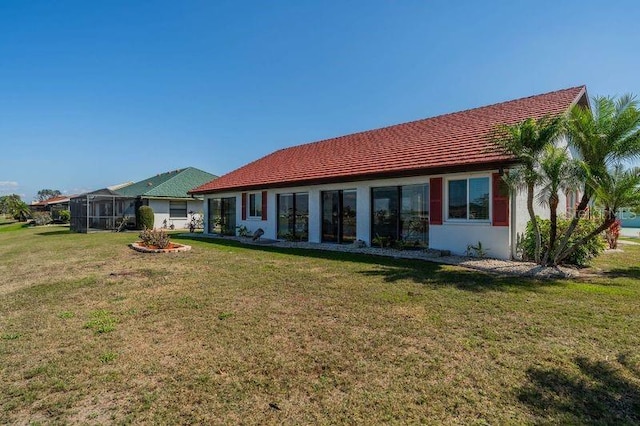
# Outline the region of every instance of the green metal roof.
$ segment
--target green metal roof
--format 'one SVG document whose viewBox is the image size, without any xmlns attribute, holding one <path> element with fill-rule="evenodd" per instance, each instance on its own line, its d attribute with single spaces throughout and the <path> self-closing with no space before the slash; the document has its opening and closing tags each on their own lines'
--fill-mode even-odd
<svg viewBox="0 0 640 426">
<path fill-rule="evenodd" d="M 218 177 L 193 167 L 188 168 L 165 172 L 114 191 L 123 196 L 130 197 L 142 197 L 181 198 L 190 198 L 190 195 L 186 192 Z"/>
</svg>

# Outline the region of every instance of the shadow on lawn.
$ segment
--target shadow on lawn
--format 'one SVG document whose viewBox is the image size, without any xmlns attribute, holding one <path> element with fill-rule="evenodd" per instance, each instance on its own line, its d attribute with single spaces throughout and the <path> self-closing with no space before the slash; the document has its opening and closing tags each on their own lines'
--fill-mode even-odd
<svg viewBox="0 0 640 426">
<path fill-rule="evenodd" d="M 70 234 L 74 234 L 76 233 L 68 229 L 64 229 L 66 230 L 45 231 L 40 232 L 36 232 L 35 235 L 44 236 L 65 235 Z"/>
<path fill-rule="evenodd" d="M 625 377 L 616 369 L 608 363 L 600 361 L 592 361 L 582 357 L 576 357 L 575 362 L 581 374 L 572 374 L 557 368 L 548 369 L 530 368 L 527 372 L 529 383 L 522 388 L 518 396 L 519 400 L 532 408 L 537 415 L 556 423 L 583 424 L 638 424 L 640 420 L 640 387 Z M 628 364 L 626 355 L 621 355 L 618 359 L 630 374 L 640 379 L 638 368 Z"/>
<path fill-rule="evenodd" d="M 506 277 L 460 268 L 453 268 L 447 265 L 421 260 L 401 259 L 365 254 L 309 249 L 283 248 L 266 245 L 254 245 L 244 244 L 234 240 L 218 238 L 194 240 L 186 236 L 176 236 L 171 238 L 206 242 L 224 246 L 313 258 L 340 261 L 353 262 L 373 266 L 373 268 L 359 271 L 363 276 L 380 277 L 386 282 L 391 283 L 403 280 L 409 280 L 415 283 L 433 286 L 453 286 L 459 289 L 472 292 L 495 291 L 516 291 L 520 290 L 535 291 L 545 286 L 554 285 L 556 281 L 543 281 L 522 277 Z"/>
<path fill-rule="evenodd" d="M 625 268 L 615 268 L 605 272 L 604 274 L 608 277 L 615 278 L 631 278 L 640 279 L 640 267 L 636 266 Z"/>
</svg>

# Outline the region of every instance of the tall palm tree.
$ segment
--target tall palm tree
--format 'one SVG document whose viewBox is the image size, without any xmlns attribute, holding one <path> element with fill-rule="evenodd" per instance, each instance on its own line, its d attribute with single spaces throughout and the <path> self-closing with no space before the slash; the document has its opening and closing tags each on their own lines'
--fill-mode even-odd
<svg viewBox="0 0 640 426">
<path fill-rule="evenodd" d="M 580 169 L 576 161 L 571 158 L 566 147 L 562 148 L 550 145 L 545 148 L 540 160 L 540 189 L 537 197 L 540 204 L 550 207 L 550 226 L 549 243 L 542 260 L 542 264 L 547 264 L 556 242 L 557 234 L 557 209 L 560 201 L 559 194 L 578 189 L 580 181 Z"/>
<path fill-rule="evenodd" d="M 577 105 L 572 108 L 567 123 L 569 142 L 578 152 L 582 162 L 584 170 L 590 184 L 584 186 L 584 191 L 575 216 L 562 237 L 553 254 L 553 263 L 558 264 L 566 257 L 567 245 L 579 221 L 594 195 L 595 189 L 594 184 L 605 181 L 615 163 L 640 157 L 640 112 L 637 101 L 630 95 L 625 95 L 617 99 L 609 97 L 595 97 L 592 101 L 593 109 Z"/>
<path fill-rule="evenodd" d="M 552 144 L 562 134 L 564 119 L 560 116 L 554 117 L 544 117 L 538 120 L 530 118 L 516 124 L 499 126 L 493 139 L 503 149 L 518 160 L 519 164 L 510 174 L 510 178 L 504 179 L 512 191 L 526 189 L 527 193 L 527 207 L 535 237 L 535 245 L 534 260 L 539 264 L 541 253 L 541 236 L 534 209 L 534 194 L 536 185 L 542 180 L 539 171 L 539 164 L 540 158 L 546 147 Z"/>
</svg>

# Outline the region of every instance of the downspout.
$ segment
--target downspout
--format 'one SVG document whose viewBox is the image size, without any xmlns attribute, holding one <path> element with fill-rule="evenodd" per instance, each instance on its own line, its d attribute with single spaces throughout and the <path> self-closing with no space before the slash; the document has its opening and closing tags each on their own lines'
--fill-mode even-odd
<svg viewBox="0 0 640 426">
<path fill-rule="evenodd" d="M 517 260 L 517 226 L 516 220 L 517 216 L 516 211 L 517 202 L 516 201 L 517 197 L 517 193 L 511 193 L 510 198 L 510 236 L 511 260 Z"/>
</svg>

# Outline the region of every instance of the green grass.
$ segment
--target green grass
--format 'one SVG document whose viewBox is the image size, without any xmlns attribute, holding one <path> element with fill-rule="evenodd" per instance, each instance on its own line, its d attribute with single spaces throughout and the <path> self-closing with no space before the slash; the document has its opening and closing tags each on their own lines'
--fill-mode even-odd
<svg viewBox="0 0 640 426">
<path fill-rule="evenodd" d="M 208 241 L 180 240 L 194 246 L 191 252 L 151 256 L 129 250 L 126 244 L 136 239 L 136 233 L 73 234 L 63 228 L 47 227 L 0 234 L 0 423 L 188 423 L 207 424 L 448 423 L 479 424 L 564 423 L 638 424 L 640 416 L 640 246 L 624 246 L 624 252 L 603 254 L 587 277 L 572 281 L 540 281 L 529 279 L 496 277 L 451 266 L 349 254 L 243 246 L 224 240 Z"/>
<path fill-rule="evenodd" d="M 0 223 L 0 233 L 17 231 L 26 229 L 29 227 L 23 222 L 7 222 L 5 223 Z"/>
</svg>

